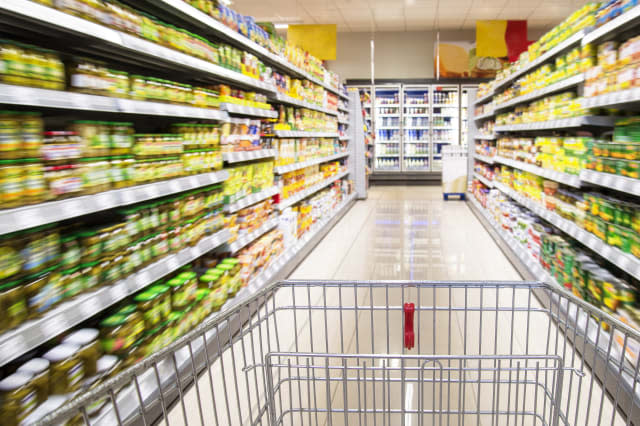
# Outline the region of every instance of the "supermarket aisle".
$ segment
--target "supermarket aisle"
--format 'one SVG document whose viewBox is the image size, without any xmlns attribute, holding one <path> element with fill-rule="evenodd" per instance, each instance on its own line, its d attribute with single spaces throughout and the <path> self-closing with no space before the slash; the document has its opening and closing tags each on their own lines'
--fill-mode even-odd
<svg viewBox="0 0 640 426">
<path fill-rule="evenodd" d="M 426 311 L 416 318 L 416 345 L 421 345 L 406 354 L 464 354 L 488 353 L 519 354 L 528 353 L 524 346 L 544 347 L 545 342 L 557 340 L 555 331 L 548 334 L 548 323 L 536 321 L 532 327 L 526 314 L 514 315 L 503 311 L 498 319 L 487 313 L 484 322 L 477 312 L 463 313 L 467 302 L 458 293 L 453 296 L 444 289 L 416 293 L 416 289 L 391 288 L 387 294 L 379 289 L 359 289 L 356 294 L 350 289 L 295 289 L 297 303 L 292 297 L 293 290 L 286 289 L 277 295 L 273 306 L 306 305 L 307 298 L 313 306 L 322 306 L 324 297 L 335 306 L 339 297 L 341 306 L 354 306 L 354 299 L 364 309 L 358 313 L 319 310 L 298 312 L 295 317 L 285 309 L 273 317 L 278 329 L 276 344 L 272 324 L 267 324 L 272 336 L 246 338 L 234 344 L 236 376 L 230 366 L 234 360 L 227 351 L 223 357 L 224 363 L 213 367 L 213 389 L 228 389 L 215 395 L 215 405 L 204 403 L 205 418 L 213 418 L 215 409 L 223 420 L 230 419 L 230 424 L 249 424 L 249 418 L 256 417 L 258 406 L 252 401 L 256 401 L 255 388 L 263 389 L 262 375 L 242 368 L 245 347 L 253 338 L 256 346 L 265 338 L 278 348 L 277 352 L 304 352 L 402 354 L 402 312 L 395 309 L 386 318 L 384 309 L 374 314 L 365 307 L 402 306 L 403 298 L 423 306 L 450 306 L 456 309 L 431 314 Z M 297 269 L 290 278 L 298 280 L 486 280 L 517 281 L 521 278 L 464 202 L 443 202 L 440 187 L 373 187 L 366 201 L 358 202 Z M 322 380 L 307 389 L 296 380 L 291 381 L 293 388 L 279 387 L 276 410 L 287 411 L 288 404 L 338 409 L 346 404 L 353 409 L 366 401 L 380 407 L 388 406 L 416 411 L 420 394 L 426 402 L 426 410 L 436 407 L 436 399 L 430 404 L 431 396 L 439 395 L 452 410 L 461 409 L 468 413 L 492 409 L 497 395 L 502 410 L 509 411 L 512 399 L 531 411 L 538 404 L 548 417 L 551 411 L 542 394 L 534 397 L 535 386 L 529 386 L 529 395 L 519 395 L 505 386 L 497 389 L 486 383 L 479 389 L 473 372 L 464 372 L 466 385 L 435 390 L 412 383 L 402 384 L 398 358 L 372 359 L 368 365 L 377 367 L 376 380 L 384 380 L 383 374 L 388 374 L 387 395 L 381 385 L 358 386 L 355 381 L 342 386 L 338 380 L 328 388 Z M 517 297 L 521 306 L 538 306 L 534 298 L 527 301 L 527 293 L 485 291 L 481 296 L 472 289 L 467 296 L 471 305 L 480 306 L 512 306 Z M 469 414 L 460 419 L 454 416 L 449 420 L 455 424 L 514 424 L 514 419 Z M 283 424 L 318 425 L 330 424 L 321 412 L 308 417 L 298 413 Z M 596 387 L 591 394 L 591 413 L 604 403 L 605 418 L 610 419 L 611 405 Z M 185 399 L 188 424 L 198 424 L 195 393 L 192 388 Z M 357 414 L 350 414 L 346 420 L 334 415 L 332 424 L 361 424 Z M 182 410 L 176 406 L 170 416 L 170 424 L 184 424 Z M 208 401 L 208 377 L 201 376 L 201 401 Z M 406 424 L 419 424 L 419 416 L 406 414 Z M 575 410 L 575 397 L 563 403 L 563 409 Z M 585 402 L 581 401 L 580 424 L 585 424 Z M 334 360 L 337 364 L 331 377 L 340 377 L 340 360 Z M 389 418 L 387 424 L 399 424 L 400 413 Z M 530 417 L 522 416 L 522 425 L 535 424 Z M 279 375 L 287 377 L 289 372 L 286 367 L 279 369 Z M 324 373 L 324 361 L 319 360 L 318 374 Z M 548 389 L 555 380 L 550 377 L 543 383 Z M 590 382 L 590 375 L 585 371 L 585 389 Z M 361 395 L 366 388 L 378 394 Z M 360 359 L 356 361 L 360 368 L 367 360 Z M 625 424 L 618 416 L 614 424 Z M 376 418 L 379 424 L 385 424 L 383 418 Z M 429 418 L 425 424 L 436 424 Z M 533 380 L 533 372 L 525 378 Z M 294 364 L 298 357 L 289 357 Z M 491 382 L 492 376 L 482 376 Z"/>
<path fill-rule="evenodd" d="M 295 271 L 290 279 L 393 280 L 405 279 L 418 280 L 520 280 L 518 274 L 464 202 L 443 201 L 440 187 L 392 186 L 388 187 L 371 187 L 367 201 L 357 203 Z"/>
</svg>

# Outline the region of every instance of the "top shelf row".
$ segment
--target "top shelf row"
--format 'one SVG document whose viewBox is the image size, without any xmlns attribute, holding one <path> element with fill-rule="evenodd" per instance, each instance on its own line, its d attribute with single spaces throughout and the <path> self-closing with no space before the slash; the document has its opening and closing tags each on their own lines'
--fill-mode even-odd
<svg viewBox="0 0 640 426">
<path fill-rule="evenodd" d="M 610 40 L 619 34 L 627 30 L 640 22 L 640 5 L 633 8 L 598 28 L 591 28 L 579 31 L 554 47 L 549 50 L 536 59 L 526 64 L 520 69 L 501 80 L 495 82 L 491 91 L 475 101 L 475 104 L 481 104 L 491 100 L 495 94 L 500 92 L 500 89 L 504 88 L 523 75 L 554 58 L 559 54 L 579 43 L 586 45 L 591 43 Z"/>
<path fill-rule="evenodd" d="M 160 62 L 181 69 L 193 70 L 213 79 L 227 81 L 241 86 L 266 92 L 270 94 L 276 93 L 276 88 L 273 84 L 249 77 L 243 74 L 151 42 L 60 11 L 28 0 L 3 0 L 0 4 L 0 13 L 34 25 L 59 32 L 63 35 L 73 35 L 105 43 L 109 49 L 109 53 L 116 53 L 130 58 L 132 54 L 141 55 L 149 62 L 154 63 Z M 217 36 L 234 41 L 280 67 L 309 80 L 342 97 L 347 98 L 340 90 L 310 75 L 287 61 L 268 51 L 257 44 L 180 0 L 146 0 L 149 2 L 162 5 L 177 14 L 186 14 L 212 30 Z"/>
</svg>

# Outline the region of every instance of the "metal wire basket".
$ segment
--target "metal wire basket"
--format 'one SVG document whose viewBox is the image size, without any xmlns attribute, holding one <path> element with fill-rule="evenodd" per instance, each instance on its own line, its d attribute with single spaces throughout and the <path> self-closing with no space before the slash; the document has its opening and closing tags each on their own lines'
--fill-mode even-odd
<svg viewBox="0 0 640 426">
<path fill-rule="evenodd" d="M 59 424 L 65 421 L 92 424 L 146 424 L 162 421 L 166 424 L 239 425 L 450 425 L 454 424 L 511 425 L 640 425 L 640 393 L 638 383 L 640 334 L 609 315 L 602 313 L 564 290 L 541 283 L 509 282 L 379 282 L 287 281 L 268 286 L 253 297 L 216 316 L 162 350 L 95 389 L 82 394 L 41 420 L 41 424 Z"/>
</svg>

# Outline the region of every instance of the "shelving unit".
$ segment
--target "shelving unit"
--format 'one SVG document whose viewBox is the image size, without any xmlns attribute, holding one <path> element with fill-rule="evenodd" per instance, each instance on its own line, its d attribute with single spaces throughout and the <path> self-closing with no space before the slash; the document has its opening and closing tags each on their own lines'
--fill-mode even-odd
<svg viewBox="0 0 640 426">
<path fill-rule="evenodd" d="M 40 318 L 25 323 L 21 326 L 0 335 L 0 365 L 4 365 L 16 358 L 52 339 L 147 286 L 225 243 L 230 237 L 228 230 L 223 230 L 213 235 L 203 238 L 195 247 L 188 247 L 174 254 L 160 258 L 150 265 L 125 279 L 108 286 L 100 288 L 96 291 L 73 298 L 57 307 Z"/>
<path fill-rule="evenodd" d="M 236 240 L 226 245 L 225 250 L 233 254 L 237 253 L 237 252 L 269 231 L 274 228 L 278 225 L 278 218 L 274 218 L 267 220 L 268 221 L 252 232 L 247 233 L 243 235 L 238 236 Z"/>
<path fill-rule="evenodd" d="M 277 118 L 278 116 L 277 111 L 270 110 L 229 103 L 220 103 L 220 109 L 225 111 L 232 115 L 238 115 L 254 117 L 269 118 Z"/>
<path fill-rule="evenodd" d="M 276 137 L 283 138 L 337 138 L 340 136 L 336 133 L 326 132 L 310 132 L 302 131 L 280 130 L 276 130 L 275 133 Z"/>
<path fill-rule="evenodd" d="M 327 114 L 337 116 L 338 112 L 337 111 L 322 107 L 312 103 L 294 98 L 290 96 L 278 92 L 271 98 L 275 101 L 285 104 L 297 106 L 317 111 L 323 112 Z"/>
<path fill-rule="evenodd" d="M 589 116 L 585 116 L 581 117 L 577 117 L 539 122 L 508 125 L 495 125 L 495 131 L 503 132 L 512 131 L 526 131 L 549 130 L 569 128 L 590 127 L 612 127 L 615 121 L 615 117 Z"/>
<path fill-rule="evenodd" d="M 235 202 L 231 203 L 225 205 L 225 212 L 230 213 L 234 213 L 242 209 L 267 199 L 279 193 L 279 188 L 275 186 L 274 187 L 268 188 L 253 194 L 247 196 Z"/>
<path fill-rule="evenodd" d="M 118 207 L 137 203 L 210 185 L 222 182 L 228 178 L 228 171 L 223 171 L 183 177 L 175 179 L 109 191 L 91 195 L 65 199 L 0 211 L 0 234 L 5 234 L 46 224 L 56 222 Z"/>
<path fill-rule="evenodd" d="M 479 154 L 474 154 L 473 157 L 474 158 L 489 164 L 494 164 L 495 160 L 495 157 L 481 155 Z"/>
<path fill-rule="evenodd" d="M 545 178 L 570 186 L 577 188 L 580 188 L 581 184 L 580 176 L 555 171 L 522 162 L 509 159 L 497 156 L 494 159 L 496 163 L 502 164 L 532 173 Z"/>
<path fill-rule="evenodd" d="M 474 172 L 473 176 L 484 184 L 489 188 L 493 188 L 494 187 L 493 182 L 478 173 Z"/>
<path fill-rule="evenodd" d="M 584 74 L 579 74 L 565 79 L 541 89 L 537 90 L 525 95 L 519 96 L 502 103 L 494 105 L 494 112 L 500 110 L 507 109 L 522 103 L 528 102 L 541 97 L 560 91 L 574 87 L 584 83 L 585 79 Z"/>
<path fill-rule="evenodd" d="M 589 170 L 582 170 L 580 176 L 580 180 L 586 182 L 605 188 L 611 188 L 621 192 L 637 196 L 640 196 L 640 181 L 637 179 L 633 179 L 621 176 Z"/>
<path fill-rule="evenodd" d="M 277 208 L 281 211 L 299 202 L 322 189 L 328 186 L 334 182 L 348 175 L 349 173 L 348 171 L 344 171 L 339 173 L 336 175 L 326 179 L 319 183 L 299 192 L 292 196 L 286 199 L 282 200 L 278 203 Z"/>
</svg>

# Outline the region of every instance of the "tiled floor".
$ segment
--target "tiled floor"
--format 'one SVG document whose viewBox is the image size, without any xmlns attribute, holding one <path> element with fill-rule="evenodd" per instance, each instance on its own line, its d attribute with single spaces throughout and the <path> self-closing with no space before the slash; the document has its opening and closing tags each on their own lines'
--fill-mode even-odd
<svg viewBox="0 0 640 426">
<path fill-rule="evenodd" d="M 377 354 L 366 358 L 282 356 L 274 360 L 273 379 L 285 380 L 274 395 L 276 412 L 295 411 L 285 416 L 282 424 L 308 425 L 387 424 L 425 425 L 440 424 L 525 425 L 546 424 L 551 416 L 550 398 L 543 391 L 555 389 L 555 377 L 550 361 L 443 358 L 438 361 L 397 357 L 389 354 L 426 355 L 547 354 L 550 342 L 561 348 L 565 339 L 554 330 L 544 312 L 531 314 L 508 307 L 540 308 L 528 289 L 479 290 L 472 288 L 403 288 L 398 285 L 358 287 L 346 284 L 342 287 L 295 287 L 279 290 L 272 305 L 282 308 L 260 327 L 264 335 L 247 335 L 233 345 L 237 365 L 233 365 L 229 349 L 212 369 L 212 387 L 207 374 L 200 379 L 200 398 L 206 424 L 250 424 L 263 400 L 255 395 L 256 383 L 262 395 L 264 378 L 260 367 L 253 370 L 242 367 L 252 363 L 253 348 L 263 345 L 262 352 L 308 352 Z M 393 187 L 372 187 L 367 200 L 358 202 L 290 276 L 295 280 L 437 280 L 520 281 L 520 277 L 463 201 L 443 201 L 440 187 Z M 564 373 L 562 411 L 572 411 L 570 424 L 625 424 L 619 416 L 612 418 L 611 404 L 593 384 L 587 370 L 581 380 L 575 372 Z M 416 349 L 403 350 L 402 304 L 408 300 L 420 307 L 415 319 Z M 185 395 L 186 421 L 179 405 L 169 415 L 170 424 L 200 424 L 193 388 Z M 565 363 L 581 369 L 581 364 L 564 349 Z M 293 305 L 306 305 L 304 310 L 289 309 Z M 412 410 L 425 411 L 425 415 L 410 414 Z M 539 413 L 539 419 L 524 413 Z M 462 410 L 463 415 L 445 413 Z M 213 388 L 215 405 L 210 402 Z M 329 416 L 326 411 L 339 410 Z"/>
</svg>

